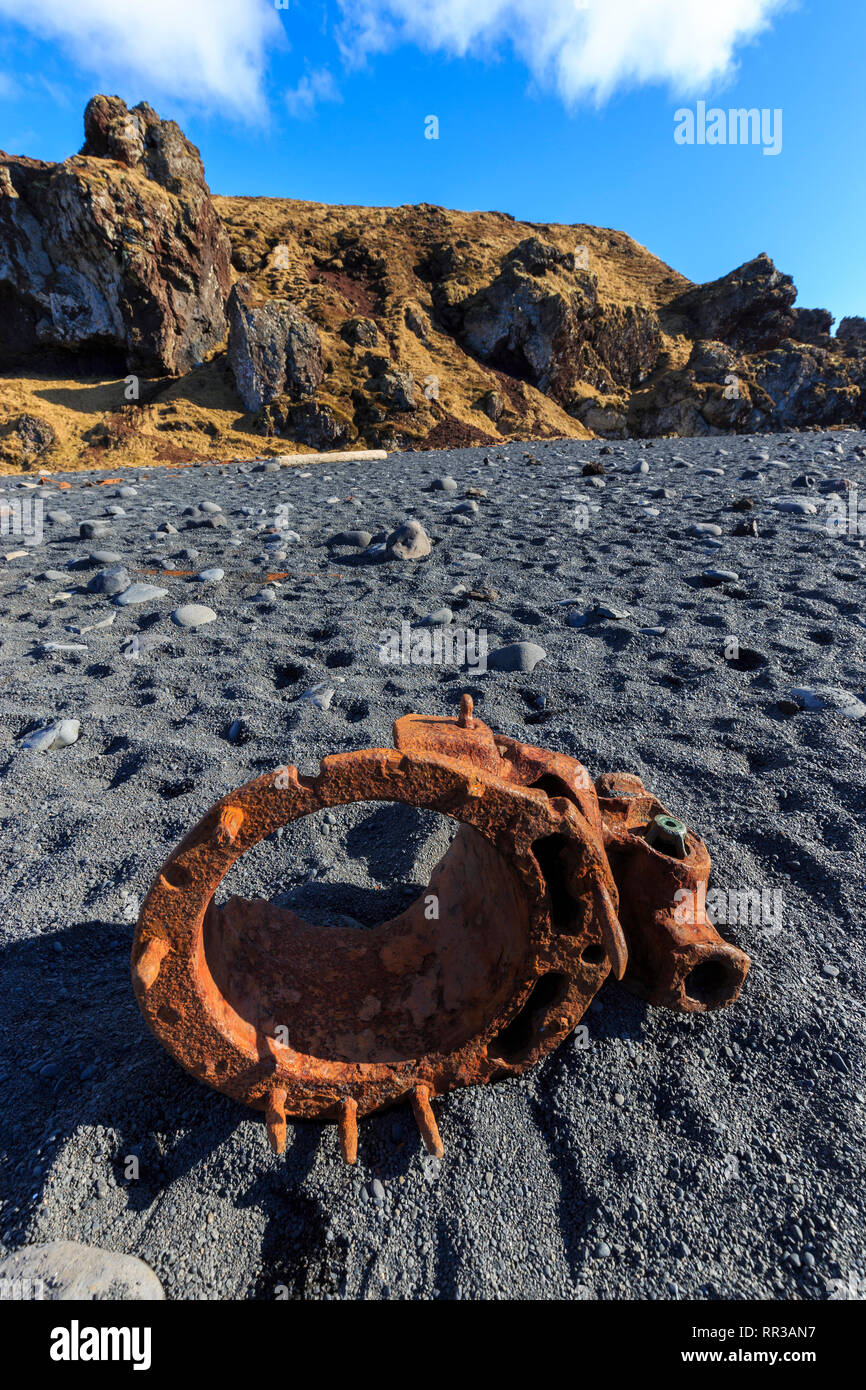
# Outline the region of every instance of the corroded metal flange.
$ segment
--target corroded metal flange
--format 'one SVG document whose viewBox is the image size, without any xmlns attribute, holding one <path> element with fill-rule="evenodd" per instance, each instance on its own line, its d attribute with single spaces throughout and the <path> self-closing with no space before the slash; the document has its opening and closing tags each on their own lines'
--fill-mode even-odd
<svg viewBox="0 0 866 1390">
<path fill-rule="evenodd" d="M 441 1157 L 442 1147 L 430 1101 L 450 1089 L 517 1075 L 554 1049 L 574 1028 L 611 969 L 622 979 L 646 903 L 664 916 L 668 882 L 656 874 L 648 900 L 636 880 L 638 821 L 613 798 L 602 798 L 578 761 L 491 734 L 465 695 L 457 719 L 406 716 L 394 724 L 395 747 L 325 757 L 315 778 L 284 767 L 244 785 L 213 806 L 165 862 L 142 907 L 131 955 L 134 987 L 145 1019 L 165 1047 L 195 1076 L 234 1098 L 265 1112 L 272 1147 L 284 1149 L 287 1116 L 336 1120 L 344 1157 L 355 1161 L 358 1117 L 409 1098 L 427 1148 Z M 401 802 L 445 814 L 461 825 L 424 893 L 405 912 L 369 931 L 311 924 L 287 909 L 234 897 L 217 907 L 215 892 L 237 859 L 280 827 L 323 808 L 363 801 Z M 608 856 L 613 849 L 620 868 L 620 890 Z M 665 1003 L 685 1007 L 671 985 Z M 642 839 L 649 856 L 664 857 Z"/>
</svg>

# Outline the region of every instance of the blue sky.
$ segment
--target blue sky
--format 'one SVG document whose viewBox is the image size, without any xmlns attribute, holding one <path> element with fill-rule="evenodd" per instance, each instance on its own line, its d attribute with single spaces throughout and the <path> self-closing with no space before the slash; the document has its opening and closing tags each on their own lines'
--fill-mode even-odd
<svg viewBox="0 0 866 1390">
<path fill-rule="evenodd" d="M 799 286 L 801 304 L 866 315 L 866 205 L 864 85 L 866 6 L 862 0 L 390 0 L 293 0 L 285 10 L 266 0 L 152 0 L 138 8 L 109 0 L 0 0 L 0 149 L 56 160 L 80 148 L 82 108 L 93 91 L 117 92 L 131 105 L 143 99 L 180 123 L 202 151 L 213 191 L 375 205 L 425 202 L 460 208 L 498 209 L 531 221 L 583 222 L 623 229 L 692 280 L 713 279 L 765 249 Z M 752 107 L 782 112 L 782 152 L 767 156 L 760 145 L 675 143 L 675 112 L 701 102 L 712 108 Z M 439 139 L 425 139 L 425 117 L 438 117 Z"/>
</svg>

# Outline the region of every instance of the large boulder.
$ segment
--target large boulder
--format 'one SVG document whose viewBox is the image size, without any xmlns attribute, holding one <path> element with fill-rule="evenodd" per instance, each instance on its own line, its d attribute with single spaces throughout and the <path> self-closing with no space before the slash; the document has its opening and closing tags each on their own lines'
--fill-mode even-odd
<svg viewBox="0 0 866 1390">
<path fill-rule="evenodd" d="M 718 280 L 697 286 L 675 299 L 670 306 L 673 311 L 686 317 L 693 324 L 693 337 L 718 341 L 747 352 L 770 350 L 791 335 L 796 323 L 792 309 L 798 293 L 792 278 L 779 272 L 766 254 L 761 255 Z"/>
<path fill-rule="evenodd" d="M 119 97 L 96 96 L 85 112 L 85 143 L 81 154 L 55 164 L 0 153 L 0 368 L 59 352 L 81 362 L 95 357 L 107 368 L 182 374 L 220 344 L 226 332 L 225 302 L 231 283 L 229 239 L 212 204 L 199 154 L 173 121 L 164 121 L 144 102 L 130 111 Z"/>
<path fill-rule="evenodd" d="M 297 400 L 312 396 L 325 377 L 321 342 L 317 328 L 295 305 L 286 300 L 265 298 L 243 280 L 233 287 L 228 302 L 229 331 L 228 360 L 245 410 L 258 412 L 282 396 Z"/>
</svg>

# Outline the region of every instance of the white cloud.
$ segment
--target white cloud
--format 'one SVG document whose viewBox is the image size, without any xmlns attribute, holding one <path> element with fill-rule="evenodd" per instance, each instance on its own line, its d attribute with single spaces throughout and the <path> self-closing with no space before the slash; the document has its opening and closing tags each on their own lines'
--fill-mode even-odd
<svg viewBox="0 0 866 1390">
<path fill-rule="evenodd" d="M 313 112 L 317 104 L 327 101 L 340 101 L 341 97 L 336 84 L 330 72 L 326 69 L 316 69 L 303 76 L 297 87 L 286 92 L 285 103 L 290 115 L 300 118 L 309 117 Z"/>
<path fill-rule="evenodd" d="M 0 0 L 0 14 L 42 37 L 56 41 L 81 69 L 96 74 L 101 91 L 122 86 L 130 98 L 152 100 L 164 95 L 195 105 L 221 106 L 235 116 L 260 116 L 265 108 L 263 85 L 270 45 L 285 45 L 283 25 L 271 0 L 129 0 L 35 0 Z"/>
<path fill-rule="evenodd" d="M 344 15 L 342 46 L 346 58 L 357 58 L 407 42 L 456 56 L 487 55 L 499 46 L 510 44 L 541 84 L 553 87 L 569 105 L 583 98 L 603 102 L 619 87 L 663 82 L 680 92 L 695 91 L 731 73 L 738 45 L 754 37 L 790 0 L 419 0 L 338 0 Z"/>
</svg>

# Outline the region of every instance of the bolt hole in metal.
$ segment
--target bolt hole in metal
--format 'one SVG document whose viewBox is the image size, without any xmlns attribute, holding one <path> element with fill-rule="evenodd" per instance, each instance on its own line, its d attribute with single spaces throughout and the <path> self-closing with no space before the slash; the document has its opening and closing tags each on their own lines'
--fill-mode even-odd
<svg viewBox="0 0 866 1390">
<path fill-rule="evenodd" d="M 607 960 L 607 954 L 604 947 L 601 943 L 590 942 L 584 949 L 581 954 L 581 959 L 589 965 L 599 965 L 603 963 Z"/>
<path fill-rule="evenodd" d="M 578 803 L 573 791 L 563 779 L 554 774 L 546 773 L 530 784 L 532 788 L 543 790 L 551 798 L 564 797 L 577 806 Z"/>
<path fill-rule="evenodd" d="M 174 889 L 180 889 L 185 887 L 191 882 L 191 875 L 186 866 L 175 861 L 165 866 L 162 872 L 162 878 L 167 885 Z"/>
<path fill-rule="evenodd" d="M 722 957 L 712 957 L 702 961 L 691 970 L 685 979 L 684 988 L 687 996 L 697 1002 L 710 1007 L 723 1005 L 734 998 L 741 981 L 741 975 Z"/>
<path fill-rule="evenodd" d="M 568 843 L 567 837 L 560 834 L 553 834 L 534 841 L 532 850 L 543 876 L 551 902 L 553 927 L 562 934 L 568 934 L 574 931 L 573 922 L 576 906 L 566 884 L 565 871 L 561 852 Z"/>
<path fill-rule="evenodd" d="M 333 871 L 343 882 L 326 884 L 311 882 L 310 837 L 324 813 L 302 818 L 288 826 L 280 840 L 255 846 L 225 877 L 222 892 L 239 880 L 269 895 L 249 898 L 232 895 L 208 908 L 203 927 L 204 962 L 217 992 L 243 1023 L 307 1056 L 347 1063 L 401 1062 L 458 1049 L 486 1028 L 516 990 L 526 953 L 529 927 L 524 899 L 512 868 L 484 837 L 467 825 L 456 826 L 442 815 L 395 803 L 357 803 L 340 809 L 340 818 L 349 824 L 344 853 L 330 834 L 328 856 L 340 861 Z M 399 897 L 375 886 L 377 876 L 389 885 L 409 877 Z M 296 883 L 288 893 L 278 891 L 290 876 Z M 429 885 L 417 887 L 429 871 Z"/>
<path fill-rule="evenodd" d="M 558 972 L 548 972 L 537 980 L 525 1004 L 515 1017 L 492 1041 L 488 1048 L 488 1055 L 507 1063 L 514 1063 L 527 1054 L 539 1042 L 548 1012 L 563 1002 L 567 994 L 569 985 L 568 977 Z"/>
</svg>

